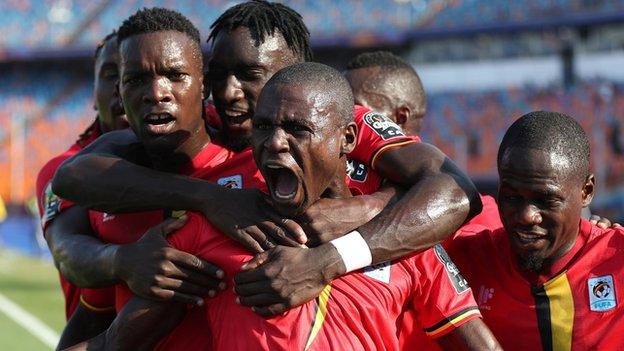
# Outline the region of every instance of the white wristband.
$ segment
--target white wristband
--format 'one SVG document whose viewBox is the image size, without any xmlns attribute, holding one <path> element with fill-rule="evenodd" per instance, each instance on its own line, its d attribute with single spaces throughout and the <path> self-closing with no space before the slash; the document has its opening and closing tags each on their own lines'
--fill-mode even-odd
<svg viewBox="0 0 624 351">
<path fill-rule="evenodd" d="M 336 249 L 340 255 L 346 268 L 346 273 L 368 266 L 372 263 L 372 256 L 369 248 L 366 242 L 358 231 L 355 230 L 339 238 L 329 241 Z"/>
</svg>

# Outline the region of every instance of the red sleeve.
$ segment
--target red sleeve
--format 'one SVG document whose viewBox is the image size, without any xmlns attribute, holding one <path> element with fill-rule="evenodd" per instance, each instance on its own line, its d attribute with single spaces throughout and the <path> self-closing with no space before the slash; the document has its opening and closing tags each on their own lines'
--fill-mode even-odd
<svg viewBox="0 0 624 351">
<path fill-rule="evenodd" d="M 92 312 L 99 313 L 107 313 L 114 312 L 115 308 L 115 286 L 110 287 L 95 289 L 81 289 L 80 304 L 88 310 Z"/>
<path fill-rule="evenodd" d="M 481 212 L 468 222 L 467 225 L 478 224 L 482 225 L 488 228 L 494 229 L 502 227 L 502 223 L 500 217 L 497 204 L 495 200 L 492 196 L 486 195 L 480 195 L 483 207 Z"/>
<path fill-rule="evenodd" d="M 417 287 L 412 302 L 414 309 L 418 315 L 418 320 L 423 327 L 426 334 L 432 338 L 437 338 L 446 334 L 470 320 L 481 316 L 471 290 L 467 283 L 440 244 L 414 257 L 417 270 L 415 279 Z"/>
<path fill-rule="evenodd" d="M 52 159 L 42 167 L 38 175 L 36 182 L 37 202 L 41 219 L 41 223 L 44 233 L 46 228 L 53 219 L 57 217 L 59 213 L 74 205 L 69 201 L 60 198 L 52 192 L 51 181 L 58 167 L 66 160 L 72 156 L 77 152 L 75 146 L 74 146 L 64 153 Z"/>
<path fill-rule="evenodd" d="M 374 169 L 375 161 L 381 154 L 389 149 L 407 144 L 420 142 L 420 138 L 416 136 L 406 136 L 398 125 L 387 117 L 381 114 L 364 107 L 356 105 L 354 120 L 358 128 L 358 139 L 355 149 L 348 155 L 350 159 L 355 159 L 365 164 Z"/>
<path fill-rule="evenodd" d="M 347 167 L 347 175 L 346 180 L 352 195 L 356 196 L 363 195 L 372 194 L 379 190 L 383 180 L 377 173 L 364 164 L 354 160 L 348 160 Z"/>
</svg>

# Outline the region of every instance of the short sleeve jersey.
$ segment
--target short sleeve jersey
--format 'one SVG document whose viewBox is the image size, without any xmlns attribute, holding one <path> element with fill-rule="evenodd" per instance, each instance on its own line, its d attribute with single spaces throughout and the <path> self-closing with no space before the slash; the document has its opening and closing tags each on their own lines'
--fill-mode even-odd
<svg viewBox="0 0 624 351">
<path fill-rule="evenodd" d="M 395 262 L 389 262 L 369 267 L 336 280 L 326 287 L 317 299 L 297 308 L 292 309 L 282 316 L 265 319 L 254 313 L 248 308 L 236 304 L 231 282 L 231 277 L 240 270 L 241 265 L 252 257 L 246 250 L 223 235 L 201 216 L 191 215 L 188 224 L 170 237 L 171 244 L 180 249 L 194 254 L 221 267 L 229 278 L 228 287 L 214 298 L 206 300 L 205 308 L 196 308 L 191 310 L 188 317 L 161 343 L 159 349 L 182 349 L 179 345 L 189 346 L 189 336 L 204 333 L 209 330 L 212 336 L 209 342 L 213 350 L 287 350 L 296 349 L 319 350 L 339 349 L 360 350 L 366 349 L 393 350 L 398 348 L 397 329 L 398 318 L 405 309 L 414 309 L 420 322 L 433 334 L 443 334 L 471 319 L 478 317 L 479 313 L 469 288 L 441 246 L 426 251 Z M 205 314 L 208 325 L 199 325 L 186 321 L 201 319 L 196 314 Z M 208 345 L 192 344 L 194 348 L 204 347 Z"/>
<path fill-rule="evenodd" d="M 66 160 L 70 158 L 92 142 L 101 135 L 97 120 L 85 131 L 85 137 L 75 143 L 66 151 L 48 161 L 39 172 L 36 181 L 36 188 L 37 202 L 42 226 L 44 233 L 47 227 L 60 213 L 73 205 L 71 202 L 60 198 L 53 193 L 51 187 L 51 181 L 58 167 Z M 73 313 L 79 302 L 80 288 L 72 284 L 68 281 L 59 273 L 60 284 L 65 301 L 65 308 L 66 318 L 69 319 Z"/>
<path fill-rule="evenodd" d="M 585 220 L 581 220 L 579 234 L 573 247 L 567 254 L 539 275 L 532 273 L 520 268 L 511 250 L 508 235 L 503 228 L 493 229 L 477 225 L 463 228 L 447 246 L 449 252 L 476 291 L 476 298 L 486 323 L 505 350 L 618 350 L 622 348 L 622 336 L 624 332 L 624 300 L 622 290 L 624 286 L 624 255 L 624 229 L 601 229 Z"/>
</svg>

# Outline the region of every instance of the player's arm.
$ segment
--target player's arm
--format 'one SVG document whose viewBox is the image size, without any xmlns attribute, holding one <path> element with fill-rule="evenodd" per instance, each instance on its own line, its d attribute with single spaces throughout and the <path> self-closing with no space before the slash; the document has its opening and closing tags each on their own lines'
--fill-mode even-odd
<svg viewBox="0 0 624 351">
<path fill-rule="evenodd" d="M 454 164 L 447 156 L 434 146 L 424 143 L 412 143 L 399 147 L 391 148 L 376 157 L 373 167 L 382 177 L 407 189 L 405 195 L 396 203 L 388 207 L 378 216 L 358 229 L 370 249 L 372 256 L 372 264 L 402 257 L 408 254 L 426 249 L 447 238 L 463 224 L 481 211 L 482 205 L 478 192 L 469 177 Z"/>
<path fill-rule="evenodd" d="M 366 245 L 363 249 L 370 250 L 373 264 L 402 257 L 408 254 L 426 249 L 445 239 L 481 210 L 481 202 L 477 191 L 470 179 L 460 170 L 440 151 L 431 145 L 420 143 L 412 143 L 391 149 L 378 156 L 374 166 L 383 177 L 409 189 L 398 202 L 389 206 L 376 217 L 358 229 Z M 337 250 L 329 242 L 316 248 L 305 251 L 280 247 L 256 256 L 245 268 L 249 271 L 238 274 L 235 279 L 237 285 L 236 290 L 243 304 L 251 306 L 264 315 L 279 313 L 315 298 L 325 285 L 347 272 L 345 263 Z"/>
<path fill-rule="evenodd" d="M 269 212 L 269 208 L 262 193 L 254 189 L 228 189 L 213 183 L 180 175 L 157 171 L 141 165 L 147 164 L 146 157 L 136 142 L 136 138 L 130 131 L 118 131 L 105 134 L 79 153 L 63 163 L 56 173 L 52 184 L 54 193 L 63 198 L 70 200 L 87 208 L 110 213 L 147 211 L 160 209 L 169 210 L 189 210 L 203 213 L 215 225 L 226 234 L 252 251 L 259 252 L 273 246 L 273 242 L 289 245 L 298 245 L 297 241 L 289 238 L 297 238 L 299 242 L 305 242 L 305 233 L 294 221 L 281 218 Z"/>
<path fill-rule="evenodd" d="M 108 329 L 115 317 L 114 307 L 112 310 L 105 312 L 100 312 L 90 311 L 80 304 L 79 304 L 72 316 L 65 327 L 62 334 L 57 349 L 64 349 L 68 347 L 97 336 Z"/>
<path fill-rule="evenodd" d="M 72 347 L 66 350 L 151 350 L 158 342 L 178 325 L 184 317 L 187 309 L 186 305 L 179 303 L 173 303 L 157 302 L 137 297 L 133 297 L 124 307 L 117 316 L 108 329 L 97 336 Z"/>
<path fill-rule="evenodd" d="M 468 350 L 473 351 L 498 350 L 502 350 L 502 348 L 499 344 L 490 330 L 480 318 L 476 318 L 469 321 L 445 335 L 435 340 L 443 350 L 450 351 L 461 351 Z"/>
<path fill-rule="evenodd" d="M 71 282 L 81 287 L 99 287 L 112 285 L 123 279 L 137 295 L 154 299 L 167 300 L 171 299 L 192 303 L 198 303 L 211 291 L 216 291 L 224 274 L 215 266 L 187 253 L 172 248 L 165 239 L 168 234 L 182 226 L 183 221 L 170 219 L 152 228 L 136 243 L 123 245 L 107 244 L 92 236 L 92 231 L 86 210 L 78 206 L 74 206 L 59 214 L 47 227 L 45 232 L 47 241 L 59 271 Z"/>
</svg>

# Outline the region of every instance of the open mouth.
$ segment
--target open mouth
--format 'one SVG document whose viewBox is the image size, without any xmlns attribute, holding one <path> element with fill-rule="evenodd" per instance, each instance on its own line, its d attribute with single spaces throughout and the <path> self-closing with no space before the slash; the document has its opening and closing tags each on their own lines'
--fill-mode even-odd
<svg viewBox="0 0 624 351">
<path fill-rule="evenodd" d="M 515 236 L 517 242 L 522 245 L 525 246 L 529 246 L 536 245 L 547 239 L 547 235 L 538 233 L 528 232 L 516 231 L 514 236 Z"/>
<path fill-rule="evenodd" d="M 250 112 L 246 111 L 245 112 L 237 110 L 226 110 L 224 113 L 229 125 L 240 125 L 251 119 L 252 114 Z"/>
<path fill-rule="evenodd" d="M 174 128 L 176 120 L 171 114 L 167 113 L 151 113 L 144 116 L 143 120 L 147 129 L 149 133 L 158 135 L 167 134 L 171 132 Z"/>
<path fill-rule="evenodd" d="M 265 172 L 267 176 L 267 179 L 272 198 L 277 202 L 289 202 L 293 201 L 297 194 L 299 183 L 298 179 L 294 173 L 289 169 L 279 165 L 272 164 L 265 166 Z"/>
</svg>

